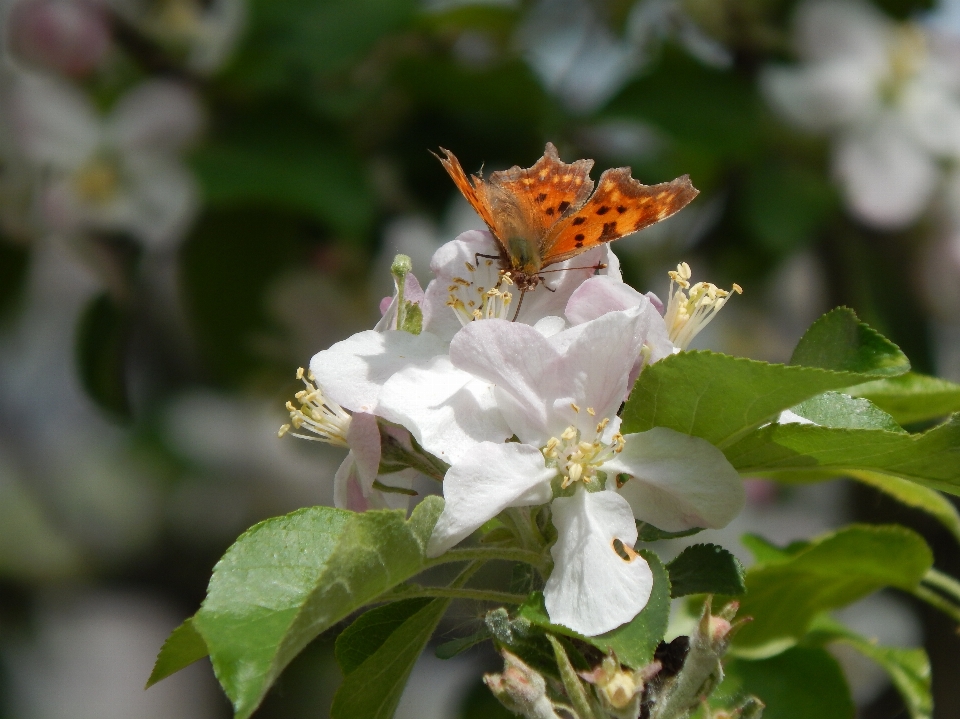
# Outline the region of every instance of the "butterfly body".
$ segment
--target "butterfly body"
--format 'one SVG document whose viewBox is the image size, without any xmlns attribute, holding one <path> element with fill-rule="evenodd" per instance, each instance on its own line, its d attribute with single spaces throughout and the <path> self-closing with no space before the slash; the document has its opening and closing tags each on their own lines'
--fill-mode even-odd
<svg viewBox="0 0 960 719">
<path fill-rule="evenodd" d="M 530 168 L 516 167 L 493 173 L 486 180 L 479 174 L 468 177 L 453 154 L 441 147 L 444 157 L 438 157 L 460 191 L 485 222 L 499 246 L 501 271 L 508 272 L 522 293 L 531 290 L 544 281 L 540 273 L 546 268 L 665 219 L 689 203 L 698 193 L 687 176 L 653 186 L 643 185 L 632 178 L 630 168 L 618 168 L 605 171 L 595 186 L 589 175 L 594 161 L 583 159 L 568 164 L 561 161 L 553 144 L 547 143 L 543 156 Z"/>
</svg>

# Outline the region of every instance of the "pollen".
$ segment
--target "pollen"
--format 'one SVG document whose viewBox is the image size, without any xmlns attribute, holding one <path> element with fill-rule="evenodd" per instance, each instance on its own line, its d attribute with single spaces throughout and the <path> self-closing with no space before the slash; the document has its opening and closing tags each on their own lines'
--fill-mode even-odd
<svg viewBox="0 0 960 719">
<path fill-rule="evenodd" d="M 454 312 L 463 327 L 476 320 L 491 319 L 509 319 L 513 295 L 508 289 L 515 283 L 508 272 L 501 272 L 490 264 L 475 267 L 470 265 L 473 276 L 469 279 L 454 277 L 448 288 L 449 295 L 446 303 Z"/>
<path fill-rule="evenodd" d="M 559 437 L 552 437 L 541 450 L 548 466 L 556 468 L 561 480 L 561 488 L 566 488 L 579 481 L 589 484 L 598 480 L 597 473 L 604 463 L 610 460 L 623 449 L 625 443 L 623 436 L 618 433 L 606 442 L 601 435 L 609 423 L 607 418 L 597 425 L 597 432 L 592 441 L 585 439 L 577 428 L 571 425 L 566 428 Z"/>
<path fill-rule="evenodd" d="M 664 318 L 670 340 L 681 349 L 685 349 L 693 339 L 716 315 L 734 293 L 742 295 L 742 289 L 736 282 L 728 292 L 708 282 L 691 283 L 692 272 L 688 264 L 684 262 L 677 265 L 677 270 L 669 272 L 670 285 L 668 306 Z"/>
<path fill-rule="evenodd" d="M 282 426 L 278 432 L 278 438 L 289 433 L 296 437 L 312 441 L 319 441 L 343 447 L 348 447 L 346 436 L 352 417 L 336 403 L 325 397 L 312 372 L 305 372 L 303 368 L 298 368 L 296 378 L 304 383 L 305 389 L 299 391 L 294 395 L 300 406 L 295 406 L 293 402 L 288 401 L 285 406 L 290 415 L 290 423 Z M 307 430 L 309 435 L 290 430 Z"/>
</svg>

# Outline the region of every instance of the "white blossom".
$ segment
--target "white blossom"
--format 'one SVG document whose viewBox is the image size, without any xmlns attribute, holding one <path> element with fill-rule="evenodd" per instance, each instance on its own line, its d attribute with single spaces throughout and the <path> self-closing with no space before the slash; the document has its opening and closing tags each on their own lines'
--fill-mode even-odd
<svg viewBox="0 0 960 719">
<path fill-rule="evenodd" d="M 88 99 L 77 89 L 47 78 L 21 76 L 13 89 L 11 112 L 21 152 L 42 178 L 37 199 L 42 220 L 51 231 L 65 233 L 92 231 L 128 232 L 149 247 L 160 247 L 178 240 L 196 211 L 198 201 L 196 183 L 178 155 L 199 132 L 203 115 L 192 93 L 177 83 L 161 80 L 146 81 L 121 98 L 106 117 L 100 117 Z"/>
<path fill-rule="evenodd" d="M 829 134 L 832 140 L 832 167 L 852 213 L 863 221 L 881 228 L 900 228 L 912 223 L 926 208 L 941 179 L 940 162 L 960 159 L 960 67 L 957 63 L 955 42 L 912 23 L 895 23 L 864 2 L 812 0 L 799 7 L 793 37 L 802 64 L 796 67 L 769 67 L 762 76 L 762 88 L 776 110 L 799 127 L 813 132 Z"/>
</svg>

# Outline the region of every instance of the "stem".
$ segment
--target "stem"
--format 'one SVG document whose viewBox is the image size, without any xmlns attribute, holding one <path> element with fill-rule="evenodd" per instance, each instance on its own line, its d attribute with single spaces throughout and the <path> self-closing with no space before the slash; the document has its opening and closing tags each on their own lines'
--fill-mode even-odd
<svg viewBox="0 0 960 719">
<path fill-rule="evenodd" d="M 926 574 L 921 581 L 938 590 L 952 600 L 955 604 L 960 605 L 960 582 L 948 575 L 932 567 Z"/>
<path fill-rule="evenodd" d="M 465 561 L 489 561 L 498 560 L 522 562 L 533 566 L 542 572 L 545 566 L 545 559 L 541 553 L 519 548 L 491 547 L 477 547 L 451 550 L 432 561 L 428 566 L 433 566 L 446 563 Z"/>
<path fill-rule="evenodd" d="M 911 591 L 913 595 L 938 609 L 946 614 L 960 625 L 960 608 L 945 599 L 935 592 L 921 585 Z"/>
<path fill-rule="evenodd" d="M 513 507 L 506 510 L 501 516 L 501 520 L 506 520 L 523 548 L 529 550 L 541 550 L 546 543 L 533 521 L 529 508 Z"/>
<path fill-rule="evenodd" d="M 427 597 L 434 598 L 466 599 L 503 604 L 510 604 L 517 605 L 522 604 L 527 600 L 527 596 L 498 591 L 453 587 L 430 587 L 415 585 L 407 585 L 397 588 L 392 592 L 379 598 L 378 601 L 392 601 L 402 599 Z"/>
</svg>

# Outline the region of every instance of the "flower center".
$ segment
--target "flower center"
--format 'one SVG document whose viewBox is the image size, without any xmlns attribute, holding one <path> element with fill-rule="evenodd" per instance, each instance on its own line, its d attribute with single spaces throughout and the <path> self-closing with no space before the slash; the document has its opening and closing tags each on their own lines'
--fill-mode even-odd
<svg viewBox="0 0 960 719">
<path fill-rule="evenodd" d="M 110 201 L 117 193 L 120 183 L 120 174 L 119 169 L 115 163 L 103 158 L 95 158 L 79 169 L 73 179 L 76 191 L 82 200 L 94 204 L 103 205 Z"/>
<path fill-rule="evenodd" d="M 561 487 L 565 489 L 574 482 L 581 481 L 587 484 L 595 481 L 598 469 L 623 449 L 624 439 L 620 433 L 616 433 L 610 442 L 603 441 L 602 435 L 609 423 L 609 419 L 605 419 L 596 426 L 596 435 L 593 441 L 587 441 L 582 438 L 580 430 L 571 425 L 558 437 L 550 438 L 542 451 L 548 466 L 555 467 L 562 478 Z M 588 408 L 586 412 L 593 414 L 592 408 Z"/>
<path fill-rule="evenodd" d="M 513 295 L 507 288 L 515 284 L 509 272 L 500 270 L 494 266 L 494 260 L 486 259 L 477 266 L 466 261 L 467 277 L 454 277 L 448 289 L 450 294 L 446 304 L 451 307 L 463 326 L 475 320 L 482 319 L 511 319 L 510 312 Z"/>
<path fill-rule="evenodd" d="M 305 373 L 303 368 L 298 368 L 296 377 L 304 383 L 306 388 L 296 393 L 295 397 L 300 403 L 299 409 L 291 402 L 287 402 L 286 407 L 290 414 L 291 422 L 282 426 L 277 435 L 281 437 L 292 429 L 305 429 L 315 436 L 292 432 L 292 436 L 307 440 L 324 442 L 338 446 L 348 447 L 346 436 L 351 420 L 351 415 L 323 395 L 321 388 L 315 384 L 315 377 L 312 372 Z"/>
<path fill-rule="evenodd" d="M 881 95 L 887 103 L 894 104 L 899 99 L 908 83 L 913 80 L 924 63 L 927 56 L 926 40 L 922 30 L 913 24 L 906 24 L 896 30 L 889 49 L 889 72 L 882 82 L 881 89 Z"/>
<path fill-rule="evenodd" d="M 702 282 L 690 285 L 691 269 L 687 263 L 682 263 L 677 266 L 677 270 L 669 272 L 670 280 L 669 301 L 664 319 L 666 324 L 670 340 L 681 349 L 685 349 L 697 334 L 709 323 L 728 300 L 732 293 L 742 294 L 742 288 L 735 283 L 729 291 L 721 289 L 710 283 Z"/>
</svg>

